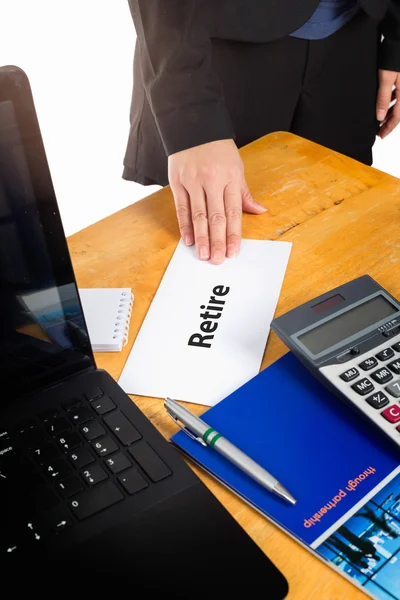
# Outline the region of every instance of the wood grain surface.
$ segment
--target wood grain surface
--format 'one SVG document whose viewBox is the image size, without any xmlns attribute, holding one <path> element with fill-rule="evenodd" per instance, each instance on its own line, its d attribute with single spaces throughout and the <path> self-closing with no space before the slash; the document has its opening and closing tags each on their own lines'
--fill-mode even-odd
<svg viewBox="0 0 400 600">
<path fill-rule="evenodd" d="M 265 137 L 242 149 L 247 181 L 255 198 L 269 210 L 261 216 L 243 215 L 243 237 L 254 239 L 283 240 L 294 243 L 277 310 L 278 315 L 328 290 L 367 272 L 394 295 L 400 298 L 400 181 L 383 173 L 315 144 L 288 133 L 276 133 Z M 119 354 L 96 354 L 97 364 L 118 379 L 136 336 L 179 239 L 171 191 L 168 187 L 76 234 L 68 239 L 79 287 L 132 287 L 135 299 L 128 346 Z M 196 472 L 232 515 L 284 573 L 290 584 L 289 600 L 361 600 L 365 595 L 209 476 L 194 467 Z M 165 413 L 161 399 L 132 396 L 133 400 L 167 439 L 176 431 L 174 425 Z M 266 367 L 287 351 L 284 345 L 272 332 L 266 348 L 262 368 Z M 205 407 L 188 405 L 195 413 L 201 414 Z"/>
</svg>

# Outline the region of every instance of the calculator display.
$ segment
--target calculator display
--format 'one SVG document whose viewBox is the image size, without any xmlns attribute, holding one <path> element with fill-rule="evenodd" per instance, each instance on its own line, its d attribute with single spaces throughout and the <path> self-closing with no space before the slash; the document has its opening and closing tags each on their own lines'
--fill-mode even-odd
<svg viewBox="0 0 400 600">
<path fill-rule="evenodd" d="M 398 308 L 396 307 L 382 295 L 379 295 L 351 309 L 299 336 L 298 339 L 312 354 L 317 355 L 335 345 L 392 315 L 398 312 Z"/>
</svg>

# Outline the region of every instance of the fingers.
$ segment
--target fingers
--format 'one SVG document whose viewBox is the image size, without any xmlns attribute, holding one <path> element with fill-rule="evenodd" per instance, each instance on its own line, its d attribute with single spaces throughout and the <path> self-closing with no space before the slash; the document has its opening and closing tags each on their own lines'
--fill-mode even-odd
<svg viewBox="0 0 400 600">
<path fill-rule="evenodd" d="M 379 132 L 379 136 L 383 139 L 389 135 L 400 123 L 400 90 L 395 90 L 395 96 L 396 102 L 388 112 L 385 120 L 381 126 Z"/>
<path fill-rule="evenodd" d="M 168 177 L 174 197 L 180 232 L 183 240 L 189 246 L 195 243 L 198 257 L 202 260 L 210 260 L 215 264 L 221 264 L 226 256 L 233 257 L 239 252 L 241 236 L 242 205 L 247 212 L 258 214 L 265 212 L 264 208 L 254 201 L 244 180 L 243 165 L 237 146 L 232 139 L 210 142 L 171 154 L 168 158 Z"/>
<path fill-rule="evenodd" d="M 176 183 L 173 185 L 171 184 L 175 205 L 179 228 L 181 237 L 186 245 L 189 246 L 193 245 L 194 241 L 194 233 L 193 228 L 191 208 L 189 195 L 184 187 L 180 183 Z"/>
<path fill-rule="evenodd" d="M 225 212 L 224 199 L 224 189 L 222 186 L 209 184 L 205 190 L 207 199 L 209 232 L 210 236 L 211 256 L 211 262 L 214 264 L 223 264 L 226 254 L 227 216 Z"/>
<path fill-rule="evenodd" d="M 227 221 L 226 228 L 226 246 L 227 244 L 226 254 L 229 258 L 233 258 L 239 253 L 242 231 L 242 198 L 240 181 L 231 181 L 226 187 L 224 193 L 224 198 L 225 212 Z"/>
<path fill-rule="evenodd" d="M 210 256 L 210 244 L 208 224 L 208 219 L 206 197 L 203 187 L 199 184 L 195 185 L 187 189 L 190 197 L 191 211 L 191 215 L 193 226 L 197 253 L 199 260 L 209 260 Z"/>
<path fill-rule="evenodd" d="M 248 187 L 246 182 L 244 180 L 242 187 L 241 193 L 242 197 L 242 206 L 244 211 L 248 213 L 255 214 L 261 214 L 266 213 L 267 209 L 253 199 L 252 195 Z"/>
<path fill-rule="evenodd" d="M 389 71 L 382 71 L 381 69 L 379 76 L 380 81 L 377 99 L 377 103 L 376 112 L 377 120 L 383 122 L 387 115 L 392 98 L 393 86 L 397 78 L 397 74 L 393 72 Z"/>
</svg>

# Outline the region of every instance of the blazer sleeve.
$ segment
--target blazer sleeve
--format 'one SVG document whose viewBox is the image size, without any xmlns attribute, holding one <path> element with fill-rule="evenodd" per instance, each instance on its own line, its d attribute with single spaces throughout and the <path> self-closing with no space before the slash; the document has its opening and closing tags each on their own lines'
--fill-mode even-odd
<svg viewBox="0 0 400 600">
<path fill-rule="evenodd" d="M 166 151 L 167 155 L 195 146 L 216 140 L 234 138 L 234 132 L 228 112 L 225 106 L 222 86 L 211 65 L 211 43 L 210 30 L 207 26 L 208 11 L 204 9 L 203 0 L 128 0 L 138 38 L 142 76 L 146 94 Z"/>
<path fill-rule="evenodd" d="M 387 14 L 381 24 L 380 30 L 384 37 L 380 50 L 379 67 L 383 69 L 400 72 L 400 0 L 391 0 Z"/>
</svg>

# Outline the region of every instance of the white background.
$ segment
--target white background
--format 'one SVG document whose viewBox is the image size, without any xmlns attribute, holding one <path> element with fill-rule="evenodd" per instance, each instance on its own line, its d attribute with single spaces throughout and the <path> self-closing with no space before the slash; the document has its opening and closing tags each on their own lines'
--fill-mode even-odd
<svg viewBox="0 0 400 600">
<path fill-rule="evenodd" d="M 122 180 L 122 165 L 129 129 L 129 111 L 132 86 L 132 65 L 135 35 L 127 0 L 71 0 L 64 2 L 53 0 L 0 0 L 0 64 L 14 64 L 24 69 L 30 78 L 42 132 L 65 229 L 68 235 L 128 205 L 155 190 Z M 380 169 L 400 177 L 400 129 L 383 142 L 376 141 L 374 166 Z"/>
</svg>

